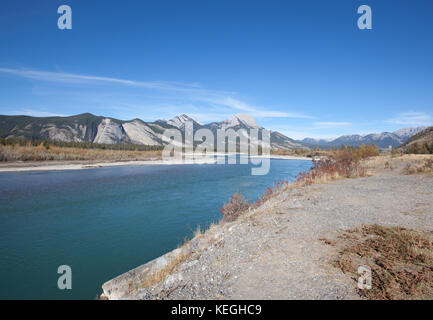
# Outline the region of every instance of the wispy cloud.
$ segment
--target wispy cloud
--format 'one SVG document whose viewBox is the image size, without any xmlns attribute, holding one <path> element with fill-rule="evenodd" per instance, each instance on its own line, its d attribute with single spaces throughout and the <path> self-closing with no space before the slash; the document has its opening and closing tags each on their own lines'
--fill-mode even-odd
<svg viewBox="0 0 433 320">
<path fill-rule="evenodd" d="M 425 113 L 421 112 L 404 112 L 406 113 L 401 113 L 396 116 L 395 117 L 388 120 L 387 121 L 387 122 L 400 125 L 415 126 L 423 126 L 432 125 L 433 123 L 433 117 Z"/>
<path fill-rule="evenodd" d="M 37 117 L 49 117 L 60 116 L 62 117 L 67 115 L 59 113 L 55 113 L 34 109 L 25 108 L 23 109 L 16 109 L 12 111 L 6 111 L 2 112 L 2 114 L 9 115 L 23 115 Z"/>
<path fill-rule="evenodd" d="M 54 72 L 24 69 L 0 68 L 0 73 L 4 73 L 35 80 L 56 83 L 106 85 L 112 85 L 132 87 L 144 89 L 152 91 L 163 91 L 177 94 L 176 100 L 180 102 L 178 113 L 188 113 L 182 107 L 187 104 L 193 104 L 198 102 L 207 104 L 204 109 L 207 114 L 202 117 L 196 111 L 196 116 L 200 118 L 207 118 L 212 114 L 222 114 L 228 111 L 232 112 L 244 112 L 249 114 L 254 117 L 265 118 L 298 118 L 309 119 L 313 117 L 296 112 L 284 112 L 263 107 L 254 106 L 234 97 L 234 92 L 212 90 L 201 87 L 198 83 L 186 83 L 162 81 L 140 81 L 110 77 L 77 74 L 61 72 Z M 161 103 L 169 100 L 168 95 L 155 92 Z M 110 101 L 111 105 L 116 102 Z"/>
<path fill-rule="evenodd" d="M 59 72 L 52 72 L 23 69 L 0 68 L 0 73 L 7 73 L 26 78 L 43 81 L 69 83 L 74 83 L 78 84 L 81 83 L 86 84 L 90 83 L 97 84 L 114 84 L 152 89 L 167 90 L 172 91 L 201 92 L 203 91 L 198 84 L 187 84 L 176 82 L 150 81 L 148 82 L 123 79 L 118 78 L 84 75 Z"/>
<path fill-rule="evenodd" d="M 313 118 L 313 117 L 294 112 L 291 113 L 278 111 L 268 110 L 264 108 L 253 106 L 232 97 L 224 97 L 218 96 L 216 97 L 206 97 L 198 98 L 199 101 L 203 101 L 211 103 L 217 105 L 226 106 L 239 111 L 247 113 L 254 117 L 263 117 L 286 118 Z"/>
</svg>

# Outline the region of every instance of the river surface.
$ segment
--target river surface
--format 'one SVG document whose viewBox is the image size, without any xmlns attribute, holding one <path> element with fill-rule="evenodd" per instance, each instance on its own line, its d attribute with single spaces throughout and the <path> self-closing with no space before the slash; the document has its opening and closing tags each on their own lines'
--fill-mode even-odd
<svg viewBox="0 0 433 320">
<path fill-rule="evenodd" d="M 309 170 L 312 162 L 304 160 L 271 160 L 270 172 L 263 176 L 251 176 L 251 165 L 231 165 L 225 164 L 125 166 L 66 171 L 0 173 L 0 299 L 95 299 L 101 292 L 101 286 L 104 282 L 153 259 L 175 248 L 187 238 L 191 237 L 198 225 L 205 227 L 221 218 L 219 209 L 234 193 L 239 192 L 249 199 L 254 200 L 276 181 L 283 179 L 292 181 L 299 172 Z M 59 290 L 57 286 L 58 275 L 57 270 L 60 265 L 69 265 L 72 270 L 72 290 Z"/>
</svg>

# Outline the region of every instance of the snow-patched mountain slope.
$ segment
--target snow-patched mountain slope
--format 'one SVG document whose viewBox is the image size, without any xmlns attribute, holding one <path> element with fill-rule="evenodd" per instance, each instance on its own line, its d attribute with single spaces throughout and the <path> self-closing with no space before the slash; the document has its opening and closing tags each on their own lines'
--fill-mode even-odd
<svg viewBox="0 0 433 320">
<path fill-rule="evenodd" d="M 247 114 L 243 113 L 240 113 L 231 118 L 229 120 L 233 122 L 241 123 L 246 126 L 250 128 L 260 128 L 256 122 L 254 118 Z"/>
<path fill-rule="evenodd" d="M 206 127 L 212 130 L 221 129 L 226 130 L 230 128 L 237 129 L 241 128 L 250 129 L 256 128 L 259 129 L 261 128 L 252 117 L 246 114 L 239 113 L 232 117 L 222 121 L 218 122 L 214 122 L 204 125 L 204 127 Z"/>
<path fill-rule="evenodd" d="M 425 152 L 427 151 L 431 153 L 433 149 L 433 126 L 429 127 L 427 127 L 423 130 L 414 135 L 404 142 L 399 148 L 400 149 L 406 152 L 409 148 L 409 150 L 413 148 L 413 151 L 420 152 Z"/>
<path fill-rule="evenodd" d="M 401 139 L 406 140 L 422 131 L 428 127 L 422 126 L 418 127 L 412 128 L 404 128 L 394 131 L 393 133 L 400 137 Z"/>
<path fill-rule="evenodd" d="M 196 120 L 192 118 L 185 114 L 183 114 L 178 116 L 177 116 L 165 122 L 167 123 L 167 124 L 178 128 L 182 130 L 184 130 L 185 126 L 185 123 L 189 121 L 192 122 L 193 122 L 194 126 L 201 126 L 201 124 Z"/>
</svg>

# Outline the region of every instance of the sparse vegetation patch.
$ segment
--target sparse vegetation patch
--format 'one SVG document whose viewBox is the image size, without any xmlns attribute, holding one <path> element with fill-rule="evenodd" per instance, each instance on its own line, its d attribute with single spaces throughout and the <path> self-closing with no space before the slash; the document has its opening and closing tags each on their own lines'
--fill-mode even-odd
<svg viewBox="0 0 433 320">
<path fill-rule="evenodd" d="M 425 159 L 422 161 L 418 161 L 410 163 L 409 163 L 404 167 L 403 172 L 405 174 L 409 175 L 414 174 L 429 173 L 433 173 L 433 159 L 431 158 L 429 159 Z"/>
<path fill-rule="evenodd" d="M 223 205 L 220 209 L 224 221 L 229 222 L 236 220 L 242 213 L 248 210 L 251 206 L 251 205 L 241 194 L 237 193 L 235 193 L 230 199 L 228 203 Z"/>
<path fill-rule="evenodd" d="M 308 172 L 300 173 L 297 177 L 295 182 L 299 185 L 310 185 L 316 183 L 325 183 L 332 180 L 344 178 L 349 178 L 362 177 L 367 175 L 367 169 L 361 165 L 359 161 L 355 161 L 350 158 L 344 158 L 344 153 L 341 158 L 333 159 L 329 159 L 313 160 L 313 166 Z"/>
<path fill-rule="evenodd" d="M 399 227 L 387 227 L 376 225 L 371 225 L 356 229 L 349 230 L 340 235 L 339 240 L 334 244 L 342 248 L 333 264 L 345 273 L 352 276 L 355 287 L 359 276 L 357 272 L 359 266 L 368 265 L 372 271 L 372 289 L 357 289 L 360 295 L 368 299 L 433 299 L 433 232 L 416 231 Z M 324 241 L 326 243 L 331 244 L 330 242 Z"/>
</svg>

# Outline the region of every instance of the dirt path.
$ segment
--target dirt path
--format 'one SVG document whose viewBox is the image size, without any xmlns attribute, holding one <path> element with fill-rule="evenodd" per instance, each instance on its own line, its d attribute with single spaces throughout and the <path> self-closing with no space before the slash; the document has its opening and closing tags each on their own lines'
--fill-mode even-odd
<svg viewBox="0 0 433 320">
<path fill-rule="evenodd" d="M 276 196 L 259 208 L 244 215 L 237 221 L 216 226 L 202 236 L 207 238 L 207 245 L 185 262 L 179 265 L 175 273 L 146 292 L 147 298 L 183 299 L 359 299 L 353 280 L 330 264 L 336 253 L 336 248 L 324 244 L 321 238 L 334 239 L 339 231 L 367 224 L 378 224 L 386 226 L 401 226 L 421 230 L 433 230 L 433 175 L 402 175 L 401 171 L 405 164 L 405 161 L 396 161 L 394 170 L 376 169 L 374 177 L 340 180 L 327 184 L 290 189 Z M 126 298 L 138 298 L 136 291 Z M 376 168 L 382 168 L 382 164 L 375 164 Z"/>
</svg>

